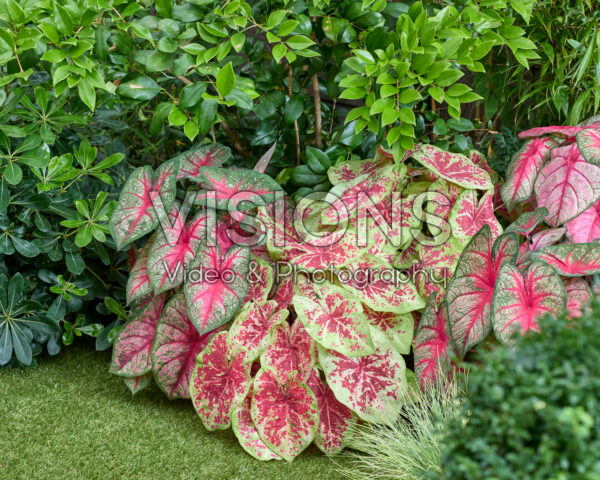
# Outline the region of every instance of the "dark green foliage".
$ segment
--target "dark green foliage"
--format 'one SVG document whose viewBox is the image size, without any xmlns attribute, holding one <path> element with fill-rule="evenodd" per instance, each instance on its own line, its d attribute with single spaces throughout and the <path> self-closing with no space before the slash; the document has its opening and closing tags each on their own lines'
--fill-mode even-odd
<svg viewBox="0 0 600 480">
<path fill-rule="evenodd" d="M 593 311 L 574 321 L 546 319 L 541 334 L 532 334 L 520 339 L 514 349 L 497 348 L 482 357 L 482 366 L 473 368 L 469 375 L 465 411 L 471 412 L 468 424 L 460 421 L 452 423 L 445 441 L 448 446 L 443 456 L 444 472 L 439 479 L 456 480 L 488 479 L 501 480 L 594 480 L 600 478 L 600 339 L 596 332 L 600 323 L 600 302 L 595 303 Z"/>
</svg>

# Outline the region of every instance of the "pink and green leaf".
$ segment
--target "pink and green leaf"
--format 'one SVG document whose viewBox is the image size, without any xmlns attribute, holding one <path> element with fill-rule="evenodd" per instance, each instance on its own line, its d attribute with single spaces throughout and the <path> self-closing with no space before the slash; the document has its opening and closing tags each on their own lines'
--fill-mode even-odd
<svg viewBox="0 0 600 480">
<path fill-rule="evenodd" d="M 315 294 L 312 298 L 296 295 L 293 300 L 294 308 L 300 320 L 311 337 L 322 346 L 328 349 L 334 350 L 348 356 L 361 356 L 375 352 L 370 336 L 369 325 L 365 316 L 360 302 L 346 290 L 330 283 L 314 284 Z"/>
<path fill-rule="evenodd" d="M 586 129 L 576 134 L 577 144 L 580 151 L 585 160 L 594 165 L 600 165 L 600 130 L 596 129 Z"/>
<path fill-rule="evenodd" d="M 505 233 L 514 232 L 524 236 L 528 236 L 533 232 L 549 213 L 547 207 L 541 207 L 532 212 L 527 212 L 523 213 L 510 225 L 506 228 Z"/>
<path fill-rule="evenodd" d="M 242 404 L 250 389 L 252 382 L 250 374 L 250 364 L 245 362 L 243 353 L 235 354 L 232 347 L 227 342 L 227 332 L 220 332 L 213 338 L 209 344 L 198 356 L 190 384 L 190 392 L 193 404 L 205 427 L 210 430 L 225 429 L 230 426 L 232 414 L 238 406 Z"/>
<path fill-rule="evenodd" d="M 434 294 L 428 298 L 427 304 L 421 316 L 415 339 L 414 352 L 414 365 L 419 387 L 423 390 L 429 387 L 437 387 L 441 381 L 440 376 L 447 374 L 452 350 L 452 341 L 450 325 L 446 303 L 442 302 L 440 306 L 437 305 L 437 296 Z"/>
<path fill-rule="evenodd" d="M 249 288 L 244 303 L 252 301 L 259 303 L 266 301 L 272 289 L 274 278 L 274 273 L 272 268 L 268 261 L 254 255 L 252 257 L 249 269 Z"/>
<path fill-rule="evenodd" d="M 152 293 L 152 288 L 148 274 L 147 266 L 148 260 L 148 255 L 153 243 L 152 237 L 145 246 L 140 251 L 137 255 L 133 266 L 128 277 L 126 289 L 126 300 L 128 305 L 147 296 Z"/>
<path fill-rule="evenodd" d="M 461 245 L 466 245 L 470 240 L 484 225 L 489 225 L 493 239 L 497 238 L 502 232 L 502 228 L 494 214 L 493 195 L 493 191 L 489 191 L 484 194 L 480 201 L 478 201 L 476 190 L 465 190 L 458 198 L 452 209 L 450 216 L 449 221 L 453 236 L 458 240 Z"/>
<path fill-rule="evenodd" d="M 213 331 L 201 336 L 188 317 L 186 301 L 183 293 L 180 289 L 166 305 L 156 328 L 156 333 L 151 353 L 155 381 L 161 389 L 170 399 L 181 398 L 190 398 L 189 385 L 198 354 L 203 351 L 217 331 Z"/>
<path fill-rule="evenodd" d="M 383 334 L 394 348 L 401 354 L 409 354 L 412 344 L 414 329 L 414 318 L 411 313 L 403 314 L 398 314 L 390 312 L 378 312 L 371 309 L 367 306 L 363 304 L 363 311 L 371 328 L 375 329 Z"/>
<path fill-rule="evenodd" d="M 506 181 L 501 189 L 501 194 L 506 206 L 508 210 L 512 210 L 516 203 L 528 201 L 533 193 L 534 183 L 538 174 L 545 163 L 549 160 L 551 149 L 557 146 L 557 142 L 550 138 L 536 138 L 527 141 L 523 146 L 513 157 L 507 169 L 506 177 Z"/>
<path fill-rule="evenodd" d="M 154 174 L 150 166 L 140 167 L 133 172 L 125 184 L 121 192 L 117 206 L 112 215 L 109 223 L 111 234 L 119 249 L 154 230 L 161 220 L 165 218 L 175 198 L 177 169 L 177 163 L 170 161 L 161 165 Z M 162 203 L 162 207 L 154 208 L 157 202 Z"/>
<path fill-rule="evenodd" d="M 249 393 L 244 401 L 237 407 L 232 416 L 232 429 L 242 447 L 250 455 L 260 461 L 277 460 L 281 460 L 281 457 L 270 450 L 260 437 L 260 435 L 251 417 L 251 409 L 252 393 Z"/>
<path fill-rule="evenodd" d="M 187 178 L 192 180 L 196 180 L 201 177 L 201 172 L 204 167 L 218 167 L 231 157 L 231 152 L 229 148 L 216 144 L 210 144 L 193 148 L 177 156 L 175 160 L 179 162 L 179 170 L 177 180 Z"/>
<path fill-rule="evenodd" d="M 537 262 L 533 262 L 521 273 L 516 265 L 508 264 L 503 265 L 499 273 L 493 300 L 493 324 L 496 337 L 504 344 L 509 345 L 513 343 L 515 334 L 519 332 L 523 334 L 530 331 L 539 331 L 539 320 L 547 314 L 558 315 L 566 308 L 566 295 L 564 286 L 559 276 L 550 266 Z"/>
<path fill-rule="evenodd" d="M 522 139 L 541 137 L 545 135 L 550 135 L 562 138 L 573 138 L 580 132 L 590 128 L 594 128 L 598 126 L 598 124 L 593 124 L 588 126 L 556 126 L 538 127 L 522 132 L 517 136 Z"/>
<path fill-rule="evenodd" d="M 253 362 L 266 350 L 269 344 L 272 331 L 280 324 L 286 320 L 289 310 L 277 310 L 277 303 L 273 301 L 262 302 L 251 301 L 245 305 L 237 314 L 229 331 L 228 342 L 235 351 L 245 352 L 247 362 Z"/>
<path fill-rule="evenodd" d="M 328 455 L 333 455 L 340 452 L 346 445 L 352 435 L 353 429 L 357 422 L 357 418 L 350 409 L 338 401 L 335 397 L 334 393 L 324 380 L 320 378 L 319 370 L 314 368 L 308 380 L 307 384 L 316 398 L 319 412 L 319 423 L 314 442 L 321 451 Z"/>
<path fill-rule="evenodd" d="M 164 306 L 164 295 L 160 295 L 153 298 L 145 305 L 133 310 L 130 316 L 131 320 L 126 324 L 116 340 L 113 350 L 110 372 L 117 375 L 128 377 L 137 377 L 152 371 L 151 350 L 155 335 L 156 327 Z"/>
<path fill-rule="evenodd" d="M 428 168 L 438 176 L 468 189 L 475 189 L 488 190 L 492 188 L 493 184 L 489 175 L 484 169 L 474 164 L 470 159 L 463 155 L 454 153 L 447 152 L 437 147 L 430 145 L 420 145 L 418 150 L 411 156 L 424 166 Z"/>
<path fill-rule="evenodd" d="M 592 298 L 592 291 L 588 283 L 583 278 L 569 278 L 564 280 L 564 284 L 567 297 L 567 311 L 569 318 L 578 318 L 582 316 L 584 311 L 589 305 Z"/>
<path fill-rule="evenodd" d="M 545 219 L 548 224 L 555 227 L 560 226 L 576 217 L 595 203 L 600 199 L 600 167 L 587 162 L 578 150 L 577 145 L 573 144 L 553 149 L 551 161 L 542 168 L 536 180 L 534 188 L 538 206 L 548 208 L 549 214 Z"/>
<path fill-rule="evenodd" d="M 578 243 L 588 243 L 600 238 L 600 201 L 598 201 L 575 218 L 566 223 L 568 235 L 571 241 Z"/>
<path fill-rule="evenodd" d="M 515 233 L 504 234 L 493 243 L 489 226 L 485 225 L 473 238 L 465 248 L 458 263 L 455 273 L 447 289 L 446 298 L 451 329 L 455 350 L 462 359 L 471 348 L 485 339 L 492 329 L 491 313 L 493 294 L 499 270 L 506 263 L 514 263 L 518 254 L 518 239 Z"/>
<path fill-rule="evenodd" d="M 147 387 L 150 383 L 152 379 L 152 373 L 149 372 L 139 376 L 135 377 L 124 377 L 123 380 L 128 389 L 131 391 L 132 395 L 138 393 Z"/>
<path fill-rule="evenodd" d="M 318 429 L 319 415 L 316 398 L 308 386 L 291 373 L 284 380 L 270 370 L 261 369 L 255 377 L 251 408 L 251 416 L 261 438 L 270 450 L 288 461 L 292 460 L 297 456 L 312 442 Z"/>
<path fill-rule="evenodd" d="M 319 347 L 319 362 L 325 373 L 328 384 L 334 393 L 338 401 L 345 405 L 362 419 L 371 422 L 389 421 L 389 415 L 397 411 L 402 406 L 407 388 L 405 363 L 403 357 L 384 340 L 376 345 L 376 353 L 360 357 L 348 357 L 336 352 Z"/>
<path fill-rule="evenodd" d="M 339 163 L 329 168 L 327 174 L 332 185 L 348 182 L 363 175 L 374 175 L 382 168 L 392 164 L 391 160 L 385 157 L 380 159 L 368 160 L 352 160 Z"/>
<path fill-rule="evenodd" d="M 223 256 L 218 246 L 213 247 L 203 244 L 197 252 L 184 286 L 186 299 L 191 320 L 201 334 L 213 330 L 229 321 L 237 313 L 248 291 L 248 272 L 250 260 L 250 250 L 246 247 L 234 245 Z"/>
<path fill-rule="evenodd" d="M 596 243 L 580 243 L 576 244 L 562 244 L 540 248 L 540 249 L 531 253 L 532 258 L 543 262 L 551 266 L 562 276 L 572 277 L 592 275 L 600 273 L 600 244 Z"/>
</svg>

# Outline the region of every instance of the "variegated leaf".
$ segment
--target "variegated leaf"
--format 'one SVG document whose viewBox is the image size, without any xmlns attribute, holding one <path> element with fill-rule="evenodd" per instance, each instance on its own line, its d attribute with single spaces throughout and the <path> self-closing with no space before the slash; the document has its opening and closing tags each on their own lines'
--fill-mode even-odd
<svg viewBox="0 0 600 480">
<path fill-rule="evenodd" d="M 583 157 L 589 162 L 595 165 L 600 165 L 600 130 L 596 129 L 586 129 L 576 134 L 577 144 L 579 149 Z"/>
<path fill-rule="evenodd" d="M 520 133 L 518 137 L 522 139 L 540 137 L 544 135 L 551 135 L 567 139 L 575 137 L 579 132 L 591 128 L 596 128 L 600 125 L 596 123 L 586 126 L 558 126 L 536 127 Z"/>
<path fill-rule="evenodd" d="M 332 185 L 348 182 L 364 175 L 374 175 L 382 168 L 391 165 L 392 161 L 384 157 L 380 160 L 376 159 L 372 160 L 352 160 L 339 163 L 329 168 L 327 175 Z"/>
<path fill-rule="evenodd" d="M 138 393 L 147 387 L 150 383 L 152 379 L 152 373 L 146 373 L 136 377 L 124 377 L 123 380 L 128 389 L 131 391 L 132 395 Z"/>
<path fill-rule="evenodd" d="M 566 223 L 566 226 L 569 238 L 574 242 L 579 243 L 585 243 L 592 242 L 599 238 L 600 238 L 600 201 L 598 201 L 575 218 Z"/>
<path fill-rule="evenodd" d="M 137 255 L 133 266 L 128 277 L 126 289 L 126 300 L 128 305 L 147 296 L 152 293 L 152 288 L 148 274 L 147 266 L 148 260 L 148 255 L 154 239 L 150 239 Z"/>
<path fill-rule="evenodd" d="M 414 329 L 414 319 L 411 313 L 403 314 L 399 314 L 388 312 L 378 312 L 371 309 L 367 306 L 363 304 L 363 310 L 370 327 L 377 330 L 383 334 L 394 348 L 401 354 L 409 354 L 412 344 Z"/>
<path fill-rule="evenodd" d="M 588 283 L 583 278 L 569 278 L 564 281 L 565 290 L 567 295 L 567 311 L 569 318 L 578 318 L 582 316 L 584 311 L 588 306 L 592 298 L 592 291 Z"/>
<path fill-rule="evenodd" d="M 251 410 L 251 417 L 262 439 L 269 449 L 286 460 L 291 461 L 309 445 L 315 436 L 318 426 L 319 415 L 316 398 L 308 386 L 291 373 L 284 379 L 270 370 L 261 369 L 257 374 L 254 383 Z"/>
<path fill-rule="evenodd" d="M 274 279 L 273 274 L 274 274 L 273 269 L 269 263 L 261 258 L 254 255 L 252 255 L 249 271 L 248 279 L 249 281 L 249 288 L 244 303 L 252 301 L 259 303 L 266 301 L 272 289 Z"/>
<path fill-rule="evenodd" d="M 500 237 L 493 243 L 489 226 L 485 225 L 473 238 L 463 251 L 454 275 L 447 289 L 446 298 L 453 341 L 457 354 L 462 358 L 467 354 L 468 350 L 485 339 L 492 329 L 491 318 L 492 299 L 499 269 L 506 263 L 515 263 L 518 252 L 518 239 L 515 233 L 506 234 Z"/>
<path fill-rule="evenodd" d="M 520 331 L 522 335 L 529 331 L 540 331 L 538 322 L 545 314 L 558 315 L 566 308 L 566 295 L 564 286 L 558 274 L 551 267 L 534 261 L 522 274 L 515 265 L 509 264 L 503 265 L 499 273 L 493 300 L 493 325 L 496 337 L 503 343 L 509 345 L 513 343 L 515 334 Z"/>
<path fill-rule="evenodd" d="M 522 214 L 510 225 L 506 228 L 505 233 L 513 232 L 525 236 L 529 236 L 544 219 L 549 213 L 547 207 L 537 208 L 534 212 L 526 212 Z"/>
<path fill-rule="evenodd" d="M 218 144 L 210 144 L 192 148 L 178 155 L 175 160 L 179 162 L 179 170 L 177 178 L 180 179 L 187 178 L 192 180 L 196 180 L 201 177 L 201 172 L 203 167 L 218 167 L 232 156 L 230 149 Z"/>
<path fill-rule="evenodd" d="M 554 268 L 560 275 L 570 277 L 593 275 L 600 273 L 600 244 L 596 243 L 581 243 L 577 244 L 565 244 L 543 247 L 536 251 L 531 253 L 532 258 L 543 262 Z"/>
<path fill-rule="evenodd" d="M 493 196 L 493 191 L 486 192 L 478 203 L 476 190 L 467 190 L 460 195 L 455 204 L 450 215 L 449 221 L 453 236 L 458 239 L 459 243 L 463 246 L 467 244 L 470 240 L 484 225 L 489 225 L 493 239 L 497 238 L 502 232 L 502 228 L 494 215 Z"/>
<path fill-rule="evenodd" d="M 251 387 L 250 365 L 245 362 L 243 353 L 234 354 L 232 347 L 227 342 L 227 332 L 219 332 L 198 356 L 190 384 L 190 394 L 195 408 L 206 428 L 210 430 L 224 429 L 230 426 L 232 413 L 245 399 Z"/>
</svg>

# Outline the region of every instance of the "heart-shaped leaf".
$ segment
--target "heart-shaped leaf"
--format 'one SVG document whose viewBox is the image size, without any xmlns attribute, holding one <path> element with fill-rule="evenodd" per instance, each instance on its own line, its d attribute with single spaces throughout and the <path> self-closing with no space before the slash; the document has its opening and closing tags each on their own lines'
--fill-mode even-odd
<svg viewBox="0 0 600 480">
<path fill-rule="evenodd" d="M 262 461 L 275 460 L 279 460 L 282 458 L 270 450 L 260 437 L 258 430 L 255 426 L 251 416 L 251 407 L 252 393 L 249 393 L 241 405 L 237 407 L 232 416 L 232 429 L 242 447 L 248 453 L 255 458 Z"/>
<path fill-rule="evenodd" d="M 506 181 L 501 189 L 501 194 L 506 206 L 508 210 L 512 210 L 516 203 L 528 201 L 533 193 L 535 179 L 542 167 L 550 157 L 550 151 L 558 145 L 557 142 L 550 138 L 533 138 L 524 144 L 522 148 L 514 155 L 507 169 L 506 177 Z"/>
<path fill-rule="evenodd" d="M 414 329 L 414 318 L 411 313 L 403 314 L 398 314 L 390 312 L 378 312 L 371 309 L 363 304 L 363 311 L 370 326 L 382 333 L 397 351 L 402 354 L 409 354 L 412 344 Z"/>
<path fill-rule="evenodd" d="M 574 242 L 579 243 L 588 243 L 592 242 L 600 237 L 600 201 L 598 201 L 575 218 L 566 223 L 566 226 L 569 238 Z"/>
<path fill-rule="evenodd" d="M 139 392 L 146 388 L 150 383 L 152 379 L 152 373 L 146 373 L 136 377 L 127 377 L 123 378 L 124 383 L 131 392 L 133 396 L 134 395 Z"/>
<path fill-rule="evenodd" d="M 284 379 L 270 370 L 261 369 L 255 377 L 251 408 L 251 417 L 262 439 L 269 449 L 286 460 L 291 461 L 309 445 L 315 436 L 318 426 L 319 416 L 316 398 L 308 386 L 291 373 Z"/>
<path fill-rule="evenodd" d="M 580 214 L 600 199 L 600 166 L 593 165 L 584 160 L 575 143 L 566 146 L 553 149 L 550 162 L 542 168 L 536 180 L 534 188 L 538 206 L 548 208 L 549 214 L 544 221 L 554 227 L 562 225 Z"/>
<path fill-rule="evenodd" d="M 484 225 L 489 225 L 493 239 L 497 238 L 502 232 L 502 228 L 498 222 L 494 214 L 493 195 L 493 191 L 486 192 L 478 203 L 477 194 L 475 190 L 465 190 L 458 198 L 451 212 L 449 221 L 453 236 L 463 245 L 466 245 L 470 240 Z"/>
<path fill-rule="evenodd" d="M 546 314 L 558 315 L 566 307 L 566 295 L 564 286 L 558 274 L 550 267 L 541 263 L 534 262 L 521 273 L 516 266 L 508 263 L 502 266 L 499 273 L 493 300 L 493 325 L 496 337 L 503 343 L 509 345 L 513 343 L 516 331 L 523 334 L 531 330 L 539 331 L 538 321 Z"/>
<path fill-rule="evenodd" d="M 232 412 L 242 403 L 249 391 L 252 381 L 250 374 L 250 364 L 245 363 L 244 354 L 240 353 L 236 355 L 227 341 L 227 332 L 219 332 L 198 356 L 190 384 L 190 392 L 193 404 L 205 427 L 210 430 L 225 429 L 230 426 Z"/>
<path fill-rule="evenodd" d="M 126 292 L 126 300 L 128 305 L 147 296 L 152 293 L 152 288 L 147 270 L 148 256 L 153 241 L 151 238 L 147 244 L 143 247 L 137 255 L 135 262 L 131 270 L 127 281 Z"/>
<path fill-rule="evenodd" d="M 533 259 L 541 261 L 553 267 L 560 275 L 570 277 L 593 275 L 600 273 L 600 244 L 594 243 L 583 243 L 579 244 L 565 244 L 543 247 L 536 251 L 530 254 Z"/>
<path fill-rule="evenodd" d="M 180 154 L 174 159 L 179 162 L 179 169 L 177 179 L 187 178 L 194 180 L 201 178 L 201 173 L 202 167 L 218 167 L 231 157 L 231 153 L 230 149 L 218 144 L 211 144 L 195 147 Z"/>
<path fill-rule="evenodd" d="M 142 375 L 151 371 L 152 366 L 151 357 L 151 350 L 154 339 L 157 323 L 164 307 L 164 295 L 159 295 L 151 299 L 146 305 L 132 310 L 130 320 L 120 333 L 114 345 L 110 372 L 120 376 L 135 377 Z"/>
<path fill-rule="evenodd" d="M 384 167 L 391 165 L 392 162 L 388 158 L 383 158 L 380 160 L 352 160 L 338 163 L 328 169 L 327 174 L 332 185 L 348 182 L 364 175 L 370 176 L 375 175 L 378 171 Z"/>
<path fill-rule="evenodd" d="M 493 243 L 489 226 L 485 225 L 473 238 L 465 248 L 460 258 L 454 275 L 448 287 L 446 295 L 451 331 L 455 349 L 462 359 L 470 348 L 484 340 L 492 330 L 491 313 L 493 295 L 499 269 L 506 263 L 515 263 L 518 252 L 518 239 L 515 233 L 504 234 Z"/>
<path fill-rule="evenodd" d="M 577 144 L 580 151 L 585 160 L 595 165 L 600 165 L 600 130 L 594 129 L 586 129 L 576 134 Z"/>
</svg>

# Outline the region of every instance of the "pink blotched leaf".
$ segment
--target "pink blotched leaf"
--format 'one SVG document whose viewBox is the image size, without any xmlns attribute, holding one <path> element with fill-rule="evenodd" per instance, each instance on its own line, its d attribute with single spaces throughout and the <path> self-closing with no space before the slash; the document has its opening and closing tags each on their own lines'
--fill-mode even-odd
<svg viewBox="0 0 600 480">
<path fill-rule="evenodd" d="M 184 293 L 180 290 L 166 305 L 156 328 L 156 334 L 151 353 L 155 381 L 170 399 L 179 398 L 190 398 L 189 387 L 197 356 L 207 345 L 217 331 L 213 331 L 201 336 L 189 319 Z"/>
<path fill-rule="evenodd" d="M 284 309 L 291 305 L 294 296 L 294 292 L 293 275 L 283 277 L 280 282 L 276 285 L 275 293 L 272 299 L 274 301 L 277 303 L 280 309 Z"/>
<path fill-rule="evenodd" d="M 201 212 L 187 224 L 182 212 L 178 207 L 177 202 L 175 202 L 165 225 L 158 232 L 148 255 L 148 275 L 155 294 L 163 292 L 177 287 L 183 283 L 185 272 L 191 264 L 201 243 L 205 237 L 207 222 L 206 213 Z"/>
<path fill-rule="evenodd" d="M 532 235 L 530 245 L 530 250 L 534 251 L 546 246 L 550 246 L 556 244 L 564 236 L 566 232 L 566 228 L 562 227 L 561 228 L 549 229 L 543 230 L 539 232 Z"/>
<path fill-rule="evenodd" d="M 269 263 L 261 258 L 253 255 L 251 261 L 249 269 L 249 288 L 244 303 L 252 301 L 259 303 L 266 301 L 271 291 L 274 279 L 273 274 L 273 269 Z"/>
<path fill-rule="evenodd" d="M 578 216 L 566 223 L 568 235 L 571 241 L 578 243 L 585 243 L 592 242 L 600 237 L 600 201 L 598 201 Z"/>
<path fill-rule="evenodd" d="M 184 287 L 190 318 L 200 333 L 211 331 L 229 321 L 237 312 L 247 294 L 248 288 L 248 272 L 250 260 L 250 248 L 235 245 L 230 248 L 226 254 L 222 255 L 219 247 L 211 247 L 204 244 L 197 253 Z"/>
<path fill-rule="evenodd" d="M 392 163 L 389 158 L 383 157 L 381 159 L 367 160 L 352 160 L 339 163 L 329 168 L 327 174 L 332 185 L 336 185 L 341 183 L 345 183 L 363 175 L 374 175 L 382 168 L 391 165 Z"/>
<path fill-rule="evenodd" d="M 596 243 L 580 243 L 576 244 L 563 244 L 540 248 L 540 249 L 530 254 L 532 258 L 546 263 L 554 268 L 560 275 L 570 277 L 593 275 L 600 273 L 600 244 Z"/>
<path fill-rule="evenodd" d="M 282 190 L 281 186 L 272 178 L 268 175 L 253 171 L 207 167 L 200 170 L 200 174 L 196 180 L 201 183 L 202 187 L 216 195 L 216 208 L 227 209 L 230 207 L 244 207 L 243 203 L 260 204 L 264 202 L 271 203 L 274 199 L 274 193 Z M 201 202 L 206 198 L 205 194 L 200 193 L 197 197 L 196 201 Z"/>
<path fill-rule="evenodd" d="M 370 336 L 369 327 L 360 302 L 346 290 L 330 283 L 314 284 L 314 295 L 310 297 L 296 295 L 293 300 L 294 308 L 300 320 L 311 337 L 317 342 L 326 348 L 337 351 L 348 356 L 361 356 L 375 352 Z"/>
<path fill-rule="evenodd" d="M 152 373 L 146 373 L 136 377 L 124 377 L 123 380 L 128 389 L 131 391 L 132 395 L 134 395 L 139 392 L 146 388 L 150 383 L 152 379 Z"/>
<path fill-rule="evenodd" d="M 468 189 L 477 189 L 488 190 L 492 188 L 493 184 L 488 173 L 483 169 L 473 163 L 470 159 L 463 155 L 447 152 L 437 147 L 430 145 L 420 145 L 418 150 L 412 154 L 413 158 L 432 171 L 438 176 Z"/>
<path fill-rule="evenodd" d="M 219 332 L 198 356 L 190 384 L 190 392 L 193 404 L 203 423 L 207 429 L 212 430 L 229 428 L 231 421 L 231 416 L 234 410 L 242 403 L 249 391 L 252 381 L 250 374 L 250 364 L 245 362 L 243 353 L 235 354 L 227 341 L 227 332 Z"/>
<path fill-rule="evenodd" d="M 419 386 L 423 390 L 429 386 L 436 388 L 441 380 L 440 376 L 447 374 L 450 356 L 452 351 L 452 339 L 446 302 L 442 302 L 440 306 L 437 305 L 437 298 L 435 294 L 428 298 L 427 304 L 421 316 L 415 339 L 414 354 L 415 371 Z"/>
<path fill-rule="evenodd" d="M 537 208 L 534 212 L 526 212 L 522 214 L 510 225 L 505 230 L 507 233 L 512 232 L 525 236 L 529 236 L 549 213 L 547 207 Z"/>
<path fill-rule="evenodd" d="M 569 278 L 564 280 L 564 284 L 567 296 L 567 313 L 570 318 L 578 318 L 582 316 L 584 309 L 588 307 L 592 297 L 592 291 L 588 283 L 583 278 Z"/>
<path fill-rule="evenodd" d="M 152 293 L 152 288 L 148 274 L 147 268 L 148 256 L 151 247 L 152 247 L 153 240 L 152 237 L 137 255 L 135 262 L 131 270 L 127 281 L 126 292 L 126 300 L 128 305 L 138 300 L 143 298 Z"/>
<path fill-rule="evenodd" d="M 271 334 L 274 328 L 285 321 L 289 312 L 288 310 L 277 310 L 277 303 L 273 301 L 263 303 L 252 301 L 244 305 L 236 316 L 232 325 L 229 331 L 229 343 L 234 350 L 245 352 L 247 362 L 253 362 L 265 351 L 269 344 Z"/>
<path fill-rule="evenodd" d="M 497 277 L 500 268 L 506 263 L 515 263 L 518 252 L 518 239 L 515 233 L 504 234 L 493 243 L 489 226 L 486 225 L 476 234 L 464 250 L 459 261 L 454 275 L 447 289 L 446 298 L 453 341 L 457 354 L 462 358 L 467 354 L 468 350 L 485 339 L 492 329 L 491 316 L 492 300 Z"/>
<path fill-rule="evenodd" d="M 598 124 L 593 124 L 588 126 L 557 126 L 537 127 L 520 133 L 518 137 L 522 139 L 540 137 L 544 135 L 551 135 L 563 138 L 571 138 L 576 136 L 579 132 L 590 128 L 594 128 L 598 126 Z"/>
<path fill-rule="evenodd" d="M 550 267 L 541 263 L 533 262 L 521 273 L 516 265 L 508 264 L 503 265 L 499 273 L 493 300 L 493 325 L 496 337 L 503 343 L 509 345 L 513 343 L 515 334 L 519 332 L 523 334 L 529 331 L 539 331 L 538 321 L 546 314 L 558 315 L 563 311 L 566 305 L 566 295 L 564 286 L 558 274 Z"/>
<path fill-rule="evenodd" d="M 110 372 L 117 375 L 129 377 L 136 377 L 150 372 L 152 368 L 151 353 L 152 344 L 155 336 L 156 326 L 164 306 L 164 295 L 160 295 L 151 299 L 151 301 L 138 309 L 132 310 L 129 321 L 120 333 L 114 345 Z"/>
<path fill-rule="evenodd" d="M 502 227 L 498 222 L 494 214 L 493 197 L 493 190 L 484 194 L 479 202 L 477 198 L 477 192 L 474 190 L 467 190 L 460 195 L 451 212 L 449 221 L 453 236 L 458 240 L 460 244 L 466 245 L 470 240 L 484 225 L 488 225 L 491 229 L 492 239 L 497 238 L 502 232 Z"/>
<path fill-rule="evenodd" d="M 363 304 L 363 310 L 370 327 L 382 333 L 397 351 L 402 354 L 409 354 L 412 344 L 414 329 L 414 319 L 411 313 L 403 314 L 399 314 L 388 312 L 378 312 L 371 309 Z"/>
<path fill-rule="evenodd" d="M 260 437 L 259 433 L 251 417 L 251 409 L 252 393 L 250 392 L 240 406 L 237 407 L 232 416 L 232 429 L 242 447 L 249 454 L 253 457 L 261 461 L 276 460 L 281 460 L 280 456 L 271 451 Z"/>
<path fill-rule="evenodd" d="M 403 357 L 384 340 L 376 343 L 376 353 L 361 357 L 348 357 L 336 352 L 319 347 L 319 361 L 326 375 L 327 382 L 338 400 L 357 414 L 361 419 L 371 422 L 379 422 L 388 420 L 402 405 L 407 388 L 405 363 Z"/>
<path fill-rule="evenodd" d="M 177 167 L 176 162 L 170 161 L 161 165 L 154 174 L 150 166 L 140 167 L 133 172 L 127 181 L 121 192 L 117 206 L 109 222 L 111 233 L 119 249 L 154 230 L 161 220 L 165 218 L 175 198 Z M 162 203 L 162 207 L 155 208 L 155 202 Z"/>
<path fill-rule="evenodd" d="M 540 170 L 550 157 L 550 151 L 558 145 L 555 140 L 547 138 L 534 138 L 525 143 L 521 149 L 514 155 L 507 169 L 506 177 L 506 181 L 501 189 L 501 194 L 506 206 L 508 210 L 512 210 L 516 203 L 523 202 L 529 200 L 533 192 L 535 180 Z"/>
<path fill-rule="evenodd" d="M 578 133 L 576 137 L 578 147 L 583 157 L 589 162 L 595 165 L 600 165 L 600 130 L 596 129 L 587 129 Z"/>
<path fill-rule="evenodd" d="M 272 371 L 261 369 L 255 377 L 251 408 L 251 416 L 261 438 L 269 449 L 286 460 L 291 461 L 298 455 L 312 442 L 318 428 L 319 414 L 316 398 L 306 384 L 298 380 L 294 374 L 289 374 L 286 378 L 282 379 Z"/>
<path fill-rule="evenodd" d="M 357 422 L 357 418 L 350 409 L 338 401 L 335 397 L 334 393 L 324 380 L 320 378 L 319 370 L 313 369 L 307 384 L 312 391 L 316 398 L 319 412 L 319 420 L 318 429 L 315 436 L 315 443 L 320 450 L 329 455 L 333 455 L 341 451 L 345 446 L 352 434 L 353 428 Z"/>
<path fill-rule="evenodd" d="M 492 179 L 494 172 L 489 165 L 485 156 L 481 153 L 473 149 L 470 153 L 470 160 L 476 165 L 483 169 L 489 174 Z"/>
<path fill-rule="evenodd" d="M 283 381 L 287 378 L 290 373 L 294 372 L 300 381 L 307 381 L 316 359 L 315 343 L 300 321 L 296 320 L 292 326 L 285 322 L 278 325 L 273 329 L 272 334 L 271 342 L 267 349 L 261 356 L 260 364 L 263 369 L 269 369 Z"/>
<path fill-rule="evenodd" d="M 542 168 L 535 182 L 535 192 L 538 206 L 548 208 L 549 214 L 546 218 L 546 222 L 554 227 L 562 225 L 582 213 L 600 199 L 600 166 L 590 164 L 583 158 L 575 143 L 569 145 L 553 149 L 551 161 Z"/>
<path fill-rule="evenodd" d="M 409 312 L 424 307 L 424 302 L 420 296 L 414 284 L 402 277 L 399 272 L 375 258 L 365 255 L 360 260 L 354 262 L 346 268 L 345 273 L 338 274 L 341 285 L 351 292 L 370 308 L 376 311 L 392 312 L 400 314 Z"/>
<path fill-rule="evenodd" d="M 210 144 L 193 148 L 177 156 L 175 160 L 179 162 L 179 170 L 177 179 L 181 179 L 186 178 L 196 180 L 201 176 L 202 167 L 218 167 L 224 162 L 231 157 L 230 149 L 221 145 L 215 144 Z"/>
</svg>

